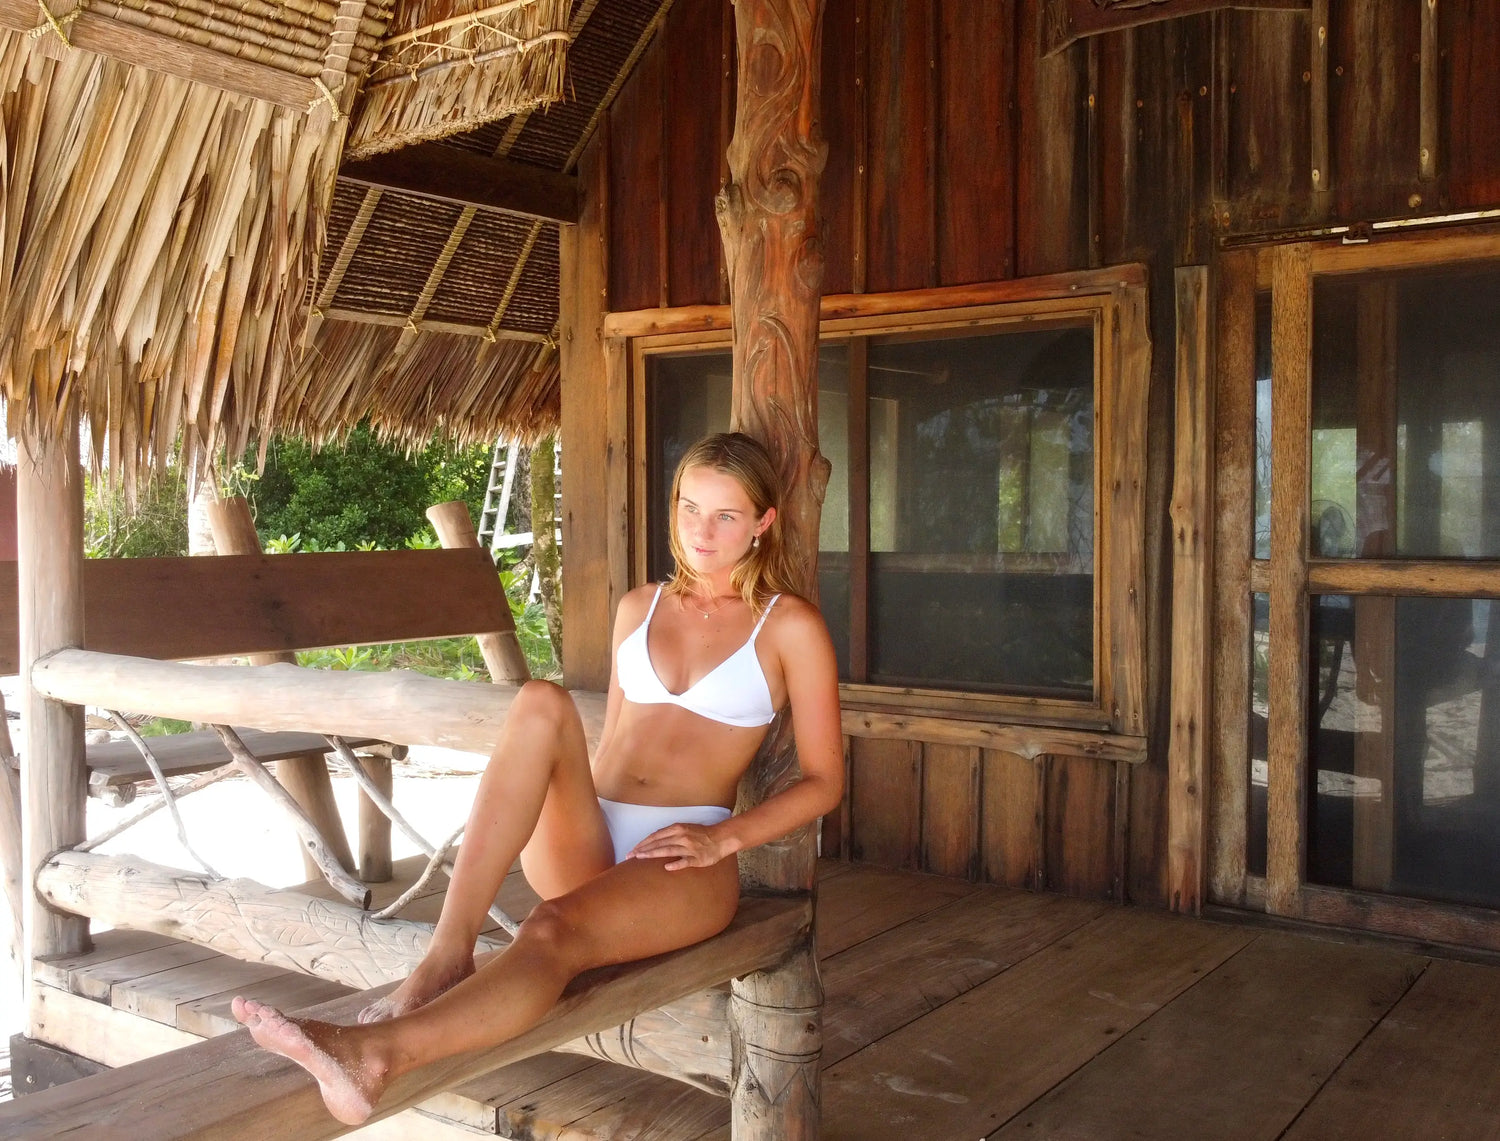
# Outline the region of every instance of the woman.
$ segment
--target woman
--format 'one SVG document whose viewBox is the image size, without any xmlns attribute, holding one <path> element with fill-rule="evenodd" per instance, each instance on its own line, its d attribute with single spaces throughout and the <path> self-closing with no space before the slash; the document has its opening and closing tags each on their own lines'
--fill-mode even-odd
<svg viewBox="0 0 1500 1141">
<path fill-rule="evenodd" d="M 505 1042 L 542 1019 L 572 977 L 589 968 L 656 955 L 708 938 L 729 925 L 740 894 L 735 853 L 782 837 L 836 807 L 842 795 L 843 771 L 835 656 L 816 607 L 792 593 L 778 527 L 776 472 L 766 451 L 750 437 L 732 432 L 707 438 L 688 451 L 673 477 L 670 539 L 677 570 L 667 583 L 636 588 L 619 602 L 604 731 L 591 765 L 579 716 L 567 692 L 550 683 L 530 682 L 519 691 L 476 795 L 450 887 L 428 951 L 414 973 L 350 1027 L 287 1018 L 268 1006 L 236 997 L 233 1012 L 261 1046 L 295 1060 L 318 1079 L 328 1111 L 347 1125 L 365 1121 L 392 1079 L 440 1058 Z M 777 710 L 791 706 L 801 780 L 738 816 L 731 815 L 738 785 Z M 510 945 L 476 968 L 473 950 L 488 908 L 518 853 L 528 881 L 542 898 Z"/>
</svg>

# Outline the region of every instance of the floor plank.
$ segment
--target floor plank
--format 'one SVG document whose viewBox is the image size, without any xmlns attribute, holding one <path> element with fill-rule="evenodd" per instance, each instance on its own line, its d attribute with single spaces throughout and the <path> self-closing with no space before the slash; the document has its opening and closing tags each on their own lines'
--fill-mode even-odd
<svg viewBox="0 0 1500 1141">
<path fill-rule="evenodd" d="M 823 963 L 825 991 L 823 1064 L 825 1068 L 946 1003 L 1099 916 L 1109 904 L 995 889 L 983 889 L 866 940 Z"/>
<path fill-rule="evenodd" d="M 166 945 L 111 960 L 72 972 L 72 992 L 100 1002 L 110 1002 L 113 990 L 118 985 L 127 990 L 137 986 L 156 973 L 207 959 L 220 957 L 217 952 L 188 943 L 170 942 Z"/>
<path fill-rule="evenodd" d="M 229 1010 L 234 996 L 239 995 L 267 1003 L 289 1014 L 351 992 L 352 988 L 327 980 L 279 970 L 276 975 L 260 981 L 232 984 L 212 994 L 183 1002 L 177 1009 L 177 1024 L 179 1028 L 204 1037 L 210 1037 L 231 1031 L 238 1026 Z"/>
<path fill-rule="evenodd" d="M 1286 1141 L 1401 1141 L 1415 1137 L 1436 1141 L 1497 1141 L 1500 1137 L 1500 1054 L 1493 1047 L 1500 1020 L 1500 968 L 1435 960 L 1402 1000 L 1374 1030 L 1286 1133 Z"/>
<path fill-rule="evenodd" d="M 951 878 L 895 871 L 862 865 L 849 865 L 848 870 L 837 878 L 828 890 L 819 894 L 816 921 L 817 945 L 820 958 L 827 958 L 895 926 L 974 892 L 977 886 Z"/>
<path fill-rule="evenodd" d="M 824 1139 L 979 1138 L 998 1127 L 1247 944 L 1254 936 L 1247 930 L 1122 907 L 1106 913 L 978 987 L 825 1070 L 823 1077 Z"/>
<path fill-rule="evenodd" d="M 84 973 L 107 962 L 176 943 L 171 937 L 151 932 L 114 929 L 92 935 L 93 946 L 91 950 L 74 955 L 59 956 L 33 964 L 33 976 L 36 980 L 58 989 L 78 993 L 73 975 L 79 971 Z"/>
<path fill-rule="evenodd" d="M 1079 1138 L 1151 1138 L 1156 1141 L 1273 1141 L 1427 966 L 1426 959 L 1382 948 L 1341 944 L 1267 932 L 1010 1122 L 990 1141 L 1037 1141 Z"/>
<path fill-rule="evenodd" d="M 111 1004 L 116 1008 L 147 1017 L 165 1025 L 178 1026 L 178 1006 L 237 985 L 246 986 L 273 978 L 284 973 L 281 968 L 261 963 L 251 963 L 220 956 L 165 970 L 135 982 L 129 987 L 115 987 L 111 995 Z"/>
</svg>

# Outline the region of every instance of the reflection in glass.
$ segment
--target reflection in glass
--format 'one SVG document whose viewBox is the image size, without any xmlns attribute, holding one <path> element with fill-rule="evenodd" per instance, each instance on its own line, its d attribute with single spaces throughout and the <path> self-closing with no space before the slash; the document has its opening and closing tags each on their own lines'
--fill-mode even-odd
<svg viewBox="0 0 1500 1141">
<path fill-rule="evenodd" d="M 1077 696 L 1092 694 L 1094 611 L 1094 350 L 1092 324 L 1022 332 L 872 339 L 869 348 L 870 541 L 870 680 L 881 684 L 932 685 Z"/>
<path fill-rule="evenodd" d="M 1255 514 L 1253 558 L 1268 559 L 1270 555 L 1270 511 L 1272 416 L 1271 399 L 1272 388 L 1271 371 L 1271 306 L 1269 293 L 1258 293 L 1256 303 L 1255 342 L 1255 472 L 1254 508 Z"/>
<path fill-rule="evenodd" d="M 1269 594 L 1255 592 L 1252 596 L 1252 685 L 1249 736 L 1249 788 L 1246 862 L 1249 874 L 1266 875 L 1268 809 L 1268 724 L 1269 702 Z"/>
<path fill-rule="evenodd" d="M 1500 268 L 1462 266 L 1435 270 L 1320 278 L 1314 284 L 1311 551 L 1315 557 L 1495 558 L 1500 555 L 1500 363 Z"/>
<path fill-rule="evenodd" d="M 1488 600 L 1373 596 L 1318 596 L 1312 600 L 1309 720 L 1310 781 L 1308 875 L 1313 882 L 1488 906 L 1500 906 L 1500 627 L 1500 608 Z"/>
</svg>

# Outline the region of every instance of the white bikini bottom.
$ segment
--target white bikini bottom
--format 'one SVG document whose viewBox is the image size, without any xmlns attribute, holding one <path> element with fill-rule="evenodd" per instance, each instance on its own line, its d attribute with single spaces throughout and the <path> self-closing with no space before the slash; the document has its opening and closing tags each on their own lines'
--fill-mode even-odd
<svg viewBox="0 0 1500 1141">
<path fill-rule="evenodd" d="M 600 797 L 598 801 L 604 814 L 613 844 L 616 863 L 621 862 L 639 842 L 651 834 L 674 823 L 684 823 L 711 826 L 728 819 L 732 814 L 730 810 L 719 806 L 655 806 L 613 801 Z"/>
</svg>

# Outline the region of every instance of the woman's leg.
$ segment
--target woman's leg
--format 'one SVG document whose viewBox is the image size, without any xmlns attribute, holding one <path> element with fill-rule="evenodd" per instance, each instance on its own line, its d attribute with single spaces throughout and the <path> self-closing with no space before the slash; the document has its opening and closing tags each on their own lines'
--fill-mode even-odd
<svg viewBox="0 0 1500 1141">
<path fill-rule="evenodd" d="M 531 682 L 521 688 L 506 718 L 500 739 L 481 778 L 455 863 L 454 872 L 432 940 L 422 962 L 402 985 L 361 1013 L 360 1021 L 372 1021 L 410 1011 L 474 972 L 474 946 L 499 887 L 525 845 L 528 851 L 527 870 L 544 882 L 533 885 L 545 896 L 549 887 L 563 892 L 594 877 L 613 863 L 612 843 L 594 792 L 583 726 L 569 694 L 549 682 Z"/>
<path fill-rule="evenodd" d="M 329 1111 L 346 1123 L 357 1124 L 367 1117 L 391 1080 L 440 1058 L 505 1042 L 537 1023 L 555 1003 L 568 981 L 584 969 L 655 955 L 700 941 L 722 930 L 733 917 L 738 901 L 737 863 L 729 859 L 711 867 L 667 872 L 661 860 L 627 860 L 561 897 L 542 902 L 522 925 L 515 941 L 471 975 L 411 1013 L 387 1021 L 351 1027 L 288 1019 L 270 1008 L 236 999 L 233 1011 L 261 1046 L 295 1060 L 318 1079 Z"/>
</svg>

